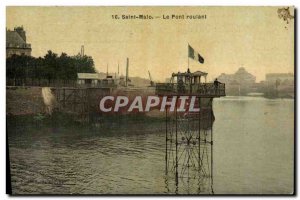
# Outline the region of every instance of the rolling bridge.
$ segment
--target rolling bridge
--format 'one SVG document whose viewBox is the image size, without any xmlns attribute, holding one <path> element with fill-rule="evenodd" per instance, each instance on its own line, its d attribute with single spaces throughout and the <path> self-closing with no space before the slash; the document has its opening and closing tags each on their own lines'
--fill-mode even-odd
<svg viewBox="0 0 300 200">
<path fill-rule="evenodd" d="M 199 71 L 192 73 L 189 71 L 182 73 L 173 73 L 171 79 L 170 83 L 164 83 L 156 84 L 156 94 L 159 96 L 168 96 L 169 99 L 175 96 L 195 96 L 200 109 L 198 113 L 178 112 L 176 108 L 172 114 L 168 108 L 165 113 L 166 130 L 165 135 L 166 140 L 165 149 L 165 180 L 167 189 L 170 193 L 183 194 L 213 194 L 213 125 L 214 117 L 212 107 L 213 98 L 217 98 L 225 96 L 225 84 L 216 81 L 213 83 L 206 83 L 206 79 L 207 73 Z M 201 77 L 205 77 L 205 83 L 201 82 Z"/>
</svg>

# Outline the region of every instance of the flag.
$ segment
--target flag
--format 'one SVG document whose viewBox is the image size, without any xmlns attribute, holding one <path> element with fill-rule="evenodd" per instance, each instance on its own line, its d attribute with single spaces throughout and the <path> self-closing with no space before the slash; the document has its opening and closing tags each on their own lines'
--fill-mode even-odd
<svg viewBox="0 0 300 200">
<path fill-rule="evenodd" d="M 195 58 L 194 51 L 194 50 L 189 44 L 188 47 L 188 56 L 193 59 Z"/>
<path fill-rule="evenodd" d="M 193 59 L 197 61 L 198 61 L 198 62 L 203 64 L 204 62 L 204 58 L 197 52 L 189 45 L 188 46 L 188 57 Z"/>
<path fill-rule="evenodd" d="M 198 61 L 203 64 L 204 63 L 204 59 L 198 52 Z"/>
</svg>

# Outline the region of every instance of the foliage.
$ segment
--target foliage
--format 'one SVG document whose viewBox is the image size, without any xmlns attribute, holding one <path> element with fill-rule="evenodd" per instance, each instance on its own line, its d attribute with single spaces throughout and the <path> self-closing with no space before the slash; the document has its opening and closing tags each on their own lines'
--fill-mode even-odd
<svg viewBox="0 0 300 200">
<path fill-rule="evenodd" d="M 46 116 L 40 113 L 39 113 L 33 117 L 34 120 L 38 122 L 43 121 L 46 117 Z"/>
<path fill-rule="evenodd" d="M 7 74 L 7 78 L 14 80 L 16 85 L 19 82 L 25 83 L 27 79 L 33 79 L 37 80 L 46 79 L 49 83 L 58 80 L 77 80 L 77 73 L 95 73 L 96 71 L 94 66 L 94 62 L 92 57 L 84 55 L 84 56 L 79 55 L 73 56 L 69 56 L 65 53 L 63 53 L 59 56 L 55 53 L 49 50 L 45 56 L 36 58 L 34 57 L 23 55 L 14 55 L 6 59 Z"/>
</svg>

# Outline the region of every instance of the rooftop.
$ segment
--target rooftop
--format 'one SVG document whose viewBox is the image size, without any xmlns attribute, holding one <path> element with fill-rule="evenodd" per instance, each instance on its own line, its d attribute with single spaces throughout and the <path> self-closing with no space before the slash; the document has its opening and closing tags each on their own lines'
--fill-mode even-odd
<svg viewBox="0 0 300 200">
<path fill-rule="evenodd" d="M 90 79 L 99 80 L 100 78 L 98 73 L 77 73 L 78 79 Z"/>
<path fill-rule="evenodd" d="M 27 43 L 26 42 L 26 34 L 23 28 L 24 27 L 17 27 L 12 30 L 14 31 L 6 29 L 6 47 L 10 47 L 25 48 L 31 48 L 31 45 Z"/>
<path fill-rule="evenodd" d="M 174 73 L 173 72 L 172 77 L 177 76 L 185 76 L 194 77 L 207 76 L 208 73 L 200 71 L 196 71 L 192 73 L 190 72 L 184 72 L 180 73 L 182 72 Z"/>
<path fill-rule="evenodd" d="M 278 76 L 283 77 L 294 77 L 294 74 L 292 73 L 269 73 L 265 75 L 267 76 L 265 77 L 280 77 Z"/>
</svg>

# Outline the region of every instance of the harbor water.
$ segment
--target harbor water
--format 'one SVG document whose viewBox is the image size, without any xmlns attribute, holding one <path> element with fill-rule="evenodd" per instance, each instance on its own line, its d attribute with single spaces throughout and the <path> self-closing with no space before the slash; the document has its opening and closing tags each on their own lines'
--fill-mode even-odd
<svg viewBox="0 0 300 200">
<path fill-rule="evenodd" d="M 130 123 L 122 123 L 112 122 L 110 127 L 58 127 L 30 125 L 16 125 L 7 127 L 10 159 L 12 190 L 13 194 L 175 194 L 176 189 L 173 176 L 166 176 L 165 169 L 165 126 L 163 118 L 161 121 Z M 227 97 L 214 100 L 213 105 L 215 120 L 213 127 L 213 188 L 214 194 L 289 194 L 293 192 L 294 176 L 294 99 L 266 99 L 262 97 Z M 179 182 L 178 189 L 178 194 L 197 194 L 197 183 L 186 184 Z"/>
</svg>

